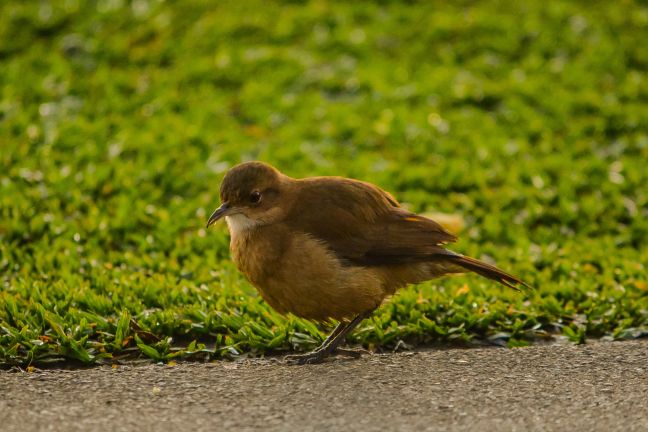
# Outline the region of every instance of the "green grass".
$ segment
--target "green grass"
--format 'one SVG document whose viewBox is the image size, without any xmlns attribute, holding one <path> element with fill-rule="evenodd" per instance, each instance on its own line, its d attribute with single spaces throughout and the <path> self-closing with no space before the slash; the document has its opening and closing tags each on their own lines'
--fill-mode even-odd
<svg viewBox="0 0 648 432">
<path fill-rule="evenodd" d="M 516 293 L 474 276 L 437 280 L 404 290 L 360 326 L 350 340 L 371 347 L 392 348 L 401 340 L 409 344 L 464 342 L 481 339 L 516 346 L 562 334 L 579 343 L 589 337 L 630 338 L 646 334 L 648 323 L 648 49 L 648 9 L 642 1 L 467 2 L 220 2 L 214 7 L 198 1 L 3 1 L 0 9 L 0 363 L 24 365 L 71 359 L 89 363 L 141 356 L 163 361 L 310 349 L 321 340 L 328 328 L 272 312 L 229 261 L 227 229 L 204 230 L 205 217 L 218 205 L 218 188 L 225 169 L 243 160 L 262 159 L 294 176 L 345 175 L 373 182 L 390 191 L 414 210 L 462 214 L 467 226 L 454 250 L 494 262 L 537 287 L 532 293 Z"/>
</svg>

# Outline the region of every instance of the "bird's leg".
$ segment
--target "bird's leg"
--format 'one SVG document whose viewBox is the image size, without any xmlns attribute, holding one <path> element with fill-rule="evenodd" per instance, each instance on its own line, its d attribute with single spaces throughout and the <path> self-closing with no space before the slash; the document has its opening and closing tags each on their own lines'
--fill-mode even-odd
<svg viewBox="0 0 648 432">
<path fill-rule="evenodd" d="M 313 351 L 315 352 L 320 351 L 326 347 L 334 339 L 340 334 L 340 332 L 344 331 L 347 326 L 351 323 L 347 322 L 340 322 L 324 341 L 314 350 Z"/>
<path fill-rule="evenodd" d="M 329 344 L 343 331 L 349 326 L 350 322 L 340 322 L 326 339 L 315 349 L 309 353 L 301 354 L 289 355 L 284 358 L 285 361 L 292 364 L 302 364 L 314 356 L 326 349 Z M 324 357 L 327 355 L 329 354 L 325 354 Z"/>
<path fill-rule="evenodd" d="M 348 333 L 352 331 L 356 326 L 373 312 L 373 310 L 361 314 L 357 316 L 351 321 L 347 323 L 340 323 L 329 337 L 315 350 L 305 354 L 285 356 L 286 361 L 291 364 L 309 364 L 318 363 L 322 361 L 334 351 L 335 351 L 340 343 L 344 341 Z M 349 352 L 345 350 L 344 354 L 349 354 Z"/>
</svg>

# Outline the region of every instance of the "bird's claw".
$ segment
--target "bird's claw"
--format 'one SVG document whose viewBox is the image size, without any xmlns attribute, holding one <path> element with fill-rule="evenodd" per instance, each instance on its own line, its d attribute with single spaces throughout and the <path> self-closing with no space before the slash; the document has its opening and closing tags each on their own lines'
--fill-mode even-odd
<svg viewBox="0 0 648 432">
<path fill-rule="evenodd" d="M 326 357 L 330 354 L 323 351 L 314 351 L 308 353 L 302 354 L 288 355 L 284 357 L 284 362 L 289 365 L 293 365 L 314 364 L 323 362 Z"/>
<path fill-rule="evenodd" d="M 318 350 L 303 354 L 288 355 L 283 358 L 285 364 L 292 365 L 314 364 L 321 363 L 332 354 L 338 354 L 354 358 L 360 358 L 363 354 L 369 352 L 364 350 L 356 350 L 340 348 L 336 348 L 332 353 L 325 350 Z"/>
</svg>

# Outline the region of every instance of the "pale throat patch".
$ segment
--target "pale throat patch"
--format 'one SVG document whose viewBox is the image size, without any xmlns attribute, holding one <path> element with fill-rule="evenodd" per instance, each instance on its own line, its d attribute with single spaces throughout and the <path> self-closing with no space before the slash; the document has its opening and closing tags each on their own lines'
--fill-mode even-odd
<svg viewBox="0 0 648 432">
<path fill-rule="evenodd" d="M 252 229 L 258 225 L 258 221 L 251 219 L 244 215 L 240 213 L 232 215 L 225 217 L 231 236 L 235 236 L 239 234 L 242 234 Z"/>
</svg>

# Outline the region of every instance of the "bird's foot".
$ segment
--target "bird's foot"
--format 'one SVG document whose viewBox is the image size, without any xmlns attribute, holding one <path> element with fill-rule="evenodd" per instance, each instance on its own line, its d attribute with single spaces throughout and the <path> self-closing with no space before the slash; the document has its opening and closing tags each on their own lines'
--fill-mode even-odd
<svg viewBox="0 0 648 432">
<path fill-rule="evenodd" d="M 362 349 L 353 349 L 337 348 L 334 353 L 334 354 L 338 354 L 354 358 L 359 358 L 364 354 L 369 354 L 370 352 L 366 350 Z"/>
<path fill-rule="evenodd" d="M 293 365 L 312 364 L 320 363 L 324 361 L 324 359 L 328 357 L 330 353 L 323 350 L 319 351 L 314 351 L 303 354 L 288 355 L 284 357 L 284 362 L 289 365 Z"/>
<path fill-rule="evenodd" d="M 354 358 L 360 358 L 362 354 L 368 352 L 364 350 L 356 350 L 340 348 L 336 348 L 332 353 L 326 349 L 316 350 L 308 353 L 302 354 L 288 355 L 284 357 L 284 363 L 291 365 L 312 364 L 321 363 L 332 354 L 338 354 Z"/>
</svg>

